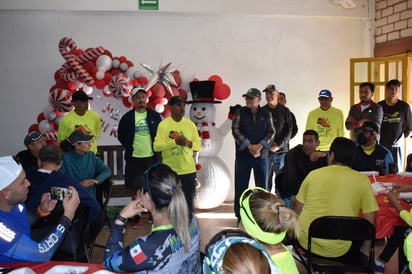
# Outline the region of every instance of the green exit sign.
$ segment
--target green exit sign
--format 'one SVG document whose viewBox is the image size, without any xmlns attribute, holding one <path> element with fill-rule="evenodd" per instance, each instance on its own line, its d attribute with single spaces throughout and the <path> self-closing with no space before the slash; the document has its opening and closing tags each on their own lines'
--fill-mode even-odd
<svg viewBox="0 0 412 274">
<path fill-rule="evenodd" d="M 158 10 L 158 0 L 139 0 L 139 10 Z"/>
</svg>

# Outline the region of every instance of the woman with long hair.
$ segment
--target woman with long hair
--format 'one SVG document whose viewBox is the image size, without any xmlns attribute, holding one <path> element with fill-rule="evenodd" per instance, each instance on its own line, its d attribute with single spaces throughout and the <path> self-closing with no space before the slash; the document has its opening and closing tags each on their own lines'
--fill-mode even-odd
<svg viewBox="0 0 412 274">
<path fill-rule="evenodd" d="M 104 265 L 106 269 L 117 272 L 133 272 L 146 271 L 143 273 L 200 273 L 200 255 L 199 251 L 200 239 L 196 218 L 190 214 L 180 183 L 179 177 L 169 166 L 162 164 L 155 164 L 146 171 L 146 178 L 142 193 L 141 198 L 130 202 L 116 215 L 106 247 Z M 122 245 L 127 219 L 140 213 L 149 211 L 152 215 L 153 221 L 152 231 L 147 235 L 138 238 L 129 246 L 124 249 Z"/>
<path fill-rule="evenodd" d="M 241 227 L 250 235 L 262 243 L 269 254 L 282 273 L 299 274 L 296 264 L 292 255 L 287 248 L 282 242 L 287 234 L 291 238 L 297 238 L 299 231 L 299 226 L 296 215 L 294 211 L 286 207 L 284 201 L 273 194 L 259 187 L 246 189 L 243 193 L 240 199 L 240 205 Z"/>
</svg>

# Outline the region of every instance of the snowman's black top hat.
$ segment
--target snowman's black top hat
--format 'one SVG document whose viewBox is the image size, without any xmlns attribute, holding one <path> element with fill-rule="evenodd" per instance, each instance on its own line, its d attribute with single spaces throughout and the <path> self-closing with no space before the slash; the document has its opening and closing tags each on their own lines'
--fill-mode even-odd
<svg viewBox="0 0 412 274">
<path fill-rule="evenodd" d="M 216 101 L 214 96 L 213 95 L 214 88 L 215 84 L 215 81 L 194 81 L 189 83 L 192 96 L 192 100 L 194 101 L 189 101 L 185 102 L 188 104 L 197 103 L 211 103 L 215 104 L 222 103 L 221 101 Z"/>
</svg>

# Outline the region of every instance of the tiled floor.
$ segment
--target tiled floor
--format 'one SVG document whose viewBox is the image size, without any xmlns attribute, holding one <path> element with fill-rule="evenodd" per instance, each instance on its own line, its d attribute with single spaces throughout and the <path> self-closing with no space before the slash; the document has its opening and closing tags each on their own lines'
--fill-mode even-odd
<svg viewBox="0 0 412 274">
<path fill-rule="evenodd" d="M 217 208 L 208 210 L 197 210 L 196 215 L 199 222 L 201 238 L 201 249 L 203 252 L 205 246 L 213 235 L 224 229 L 231 228 L 236 228 L 236 221 L 237 221 L 233 212 L 233 203 L 224 203 L 223 205 Z M 132 242 L 137 237 L 148 233 L 151 227 L 151 223 L 147 222 L 148 215 L 142 215 L 143 223 L 142 227 L 138 229 L 132 229 L 130 223 L 129 223 L 126 231 L 124 244 L 126 246 Z M 396 252 L 389 263 L 386 264 L 385 273 L 390 274 L 398 273 L 397 268 L 397 252 Z M 92 263 L 102 264 L 104 248 L 95 247 L 92 256 Z M 96 244 L 105 245 L 111 229 L 105 228 L 99 235 L 96 241 Z M 376 245 L 375 252 L 376 256 L 378 256 L 383 248 L 383 245 Z M 302 273 L 306 273 L 306 271 L 298 264 L 299 269 Z"/>
</svg>

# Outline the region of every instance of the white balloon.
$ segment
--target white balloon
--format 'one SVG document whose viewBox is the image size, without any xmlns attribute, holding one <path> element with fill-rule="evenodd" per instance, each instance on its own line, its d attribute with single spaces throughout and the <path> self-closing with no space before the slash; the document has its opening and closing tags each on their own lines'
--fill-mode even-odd
<svg viewBox="0 0 412 274">
<path fill-rule="evenodd" d="M 167 98 L 163 97 L 162 100 L 162 104 L 165 105 L 169 102 L 168 101 Z"/>
<path fill-rule="evenodd" d="M 48 105 L 44 107 L 43 112 L 44 116 L 47 117 L 50 113 L 54 111 L 54 110 L 53 106 L 49 105 Z"/>
<path fill-rule="evenodd" d="M 128 64 L 126 63 L 121 63 L 120 66 L 120 70 L 125 71 L 127 71 L 128 67 Z"/>
<path fill-rule="evenodd" d="M 132 79 L 136 79 L 138 78 L 134 78 L 134 73 L 137 72 L 138 69 L 134 66 L 130 67 L 129 67 L 126 72 L 127 75 Z"/>
<path fill-rule="evenodd" d="M 93 91 L 93 88 L 85 85 L 85 87 L 84 85 L 82 89 L 87 95 L 91 95 Z"/>
<path fill-rule="evenodd" d="M 100 71 L 100 67 L 103 67 L 105 72 L 111 69 L 112 64 L 112 60 L 109 56 L 105 55 L 102 55 L 98 57 L 96 61 L 96 65 L 99 69 Z"/>
<path fill-rule="evenodd" d="M 156 104 L 155 109 L 156 112 L 161 113 L 164 111 L 164 106 L 160 104 Z"/>
<path fill-rule="evenodd" d="M 110 89 L 108 85 L 107 85 L 103 88 L 103 92 L 108 95 L 108 94 L 112 94 L 111 93 Z"/>
<path fill-rule="evenodd" d="M 134 71 L 133 74 L 133 79 L 138 79 L 142 74 L 138 71 Z"/>
<path fill-rule="evenodd" d="M 54 120 L 56 118 L 56 114 L 53 110 L 52 112 L 49 112 L 46 117 L 48 121 L 49 120 L 50 122 L 50 120 Z"/>
<path fill-rule="evenodd" d="M 53 125 L 52 125 L 47 121 L 49 120 L 43 120 L 39 122 L 39 131 L 42 132 L 52 131 L 53 129 Z"/>
<path fill-rule="evenodd" d="M 106 72 L 102 71 L 99 70 L 96 74 L 96 78 L 100 80 L 104 79 L 105 73 Z"/>
<path fill-rule="evenodd" d="M 112 62 L 112 67 L 116 69 L 119 68 L 120 64 L 120 61 L 118 59 L 114 59 Z"/>
</svg>

